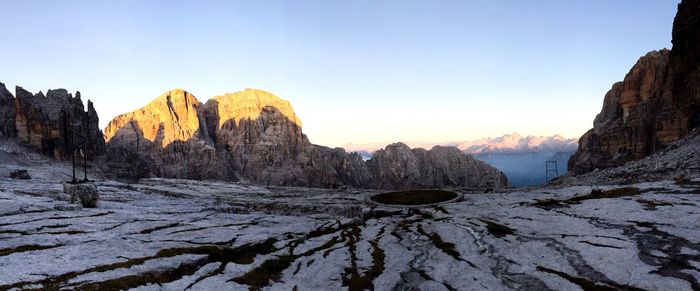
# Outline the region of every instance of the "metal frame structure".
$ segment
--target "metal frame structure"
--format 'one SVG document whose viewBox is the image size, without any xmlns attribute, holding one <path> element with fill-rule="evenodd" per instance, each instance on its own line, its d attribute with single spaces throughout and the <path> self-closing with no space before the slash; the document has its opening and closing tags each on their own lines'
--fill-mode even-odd
<svg viewBox="0 0 700 291">
<path fill-rule="evenodd" d="M 545 183 L 547 183 L 552 180 L 558 177 L 559 177 L 558 171 L 557 162 L 556 160 L 547 160 L 545 163 Z"/>
<path fill-rule="evenodd" d="M 80 134 L 74 130 L 74 123 L 71 122 L 71 142 L 72 172 L 73 174 L 72 179 L 69 183 L 75 184 L 80 183 L 84 183 L 89 182 L 87 175 L 87 144 L 89 137 L 89 113 L 85 111 L 84 118 L 84 134 Z M 83 163 L 84 179 L 80 180 L 76 180 L 76 167 L 75 158 L 76 152 L 80 153 L 83 159 Z M 76 146 L 75 143 L 76 136 L 82 140 L 82 145 Z"/>
</svg>

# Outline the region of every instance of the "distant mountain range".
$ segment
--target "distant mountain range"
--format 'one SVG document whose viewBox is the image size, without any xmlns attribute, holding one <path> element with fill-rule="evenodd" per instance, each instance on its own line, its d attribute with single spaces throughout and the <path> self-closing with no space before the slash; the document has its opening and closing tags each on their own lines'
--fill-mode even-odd
<svg viewBox="0 0 700 291">
<path fill-rule="evenodd" d="M 429 149 L 436 145 L 445 146 L 455 146 L 466 153 L 475 154 L 500 153 L 504 154 L 525 153 L 550 152 L 568 152 L 577 150 L 577 139 L 569 139 L 557 134 L 553 136 L 523 136 L 517 133 L 512 133 L 497 137 L 488 137 L 475 140 L 467 141 L 433 142 L 407 141 L 403 142 L 413 148 L 422 148 Z M 375 151 L 381 148 L 388 143 L 383 142 L 378 143 L 354 144 L 350 143 L 344 146 L 347 151 L 370 155 Z"/>
<path fill-rule="evenodd" d="M 558 176 L 566 174 L 568 158 L 577 150 L 577 139 L 568 139 L 560 135 L 548 136 L 523 136 L 517 133 L 512 133 L 497 137 L 489 137 L 471 141 L 434 143 L 420 142 L 404 142 L 411 147 L 429 149 L 435 146 L 455 146 L 464 152 L 472 155 L 476 158 L 502 171 L 513 186 L 530 186 L 544 184 L 546 180 L 545 161 L 556 161 Z M 382 143 L 374 144 L 349 144 L 344 147 L 347 151 L 360 153 L 364 160 L 370 159 L 375 151 L 382 148 Z"/>
</svg>

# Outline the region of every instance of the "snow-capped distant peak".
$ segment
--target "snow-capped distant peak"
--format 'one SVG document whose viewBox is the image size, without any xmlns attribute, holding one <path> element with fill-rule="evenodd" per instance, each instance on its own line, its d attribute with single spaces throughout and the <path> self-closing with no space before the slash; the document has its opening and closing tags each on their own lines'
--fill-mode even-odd
<svg viewBox="0 0 700 291">
<path fill-rule="evenodd" d="M 577 139 L 568 139 L 558 134 L 551 136 L 523 136 L 516 132 L 496 137 L 487 137 L 469 141 L 435 142 L 436 143 L 413 141 L 404 142 L 411 148 L 422 148 L 429 149 L 436 145 L 449 146 L 456 146 L 461 150 L 467 153 L 473 154 L 484 153 L 509 153 L 532 152 L 544 151 L 551 152 L 572 152 L 576 150 L 577 146 Z M 381 148 L 390 142 L 384 143 L 360 144 L 349 144 L 344 147 L 348 151 L 364 152 L 371 153 Z"/>
<path fill-rule="evenodd" d="M 577 146 L 577 139 L 567 139 L 560 135 L 548 136 L 528 136 L 524 137 L 517 133 L 513 133 L 504 135 L 500 137 L 464 142 L 459 144 L 458 147 L 465 152 L 474 154 L 481 153 L 511 153 L 524 152 L 547 151 L 557 152 L 558 151 L 564 152 L 575 151 Z"/>
</svg>

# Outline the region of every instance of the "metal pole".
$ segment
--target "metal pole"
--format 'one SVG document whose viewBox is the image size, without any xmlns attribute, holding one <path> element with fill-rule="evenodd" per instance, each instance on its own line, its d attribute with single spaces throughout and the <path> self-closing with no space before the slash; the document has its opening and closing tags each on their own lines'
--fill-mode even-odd
<svg viewBox="0 0 700 291">
<path fill-rule="evenodd" d="M 82 180 L 86 182 L 88 181 L 87 174 L 87 153 L 86 149 L 83 149 L 84 163 L 84 180 Z M 85 143 L 84 144 L 85 146 Z"/>
<path fill-rule="evenodd" d="M 88 132 L 87 127 L 87 122 L 89 122 L 89 117 L 87 111 L 85 114 L 85 118 L 86 124 L 84 124 L 85 130 L 85 135 L 83 138 L 83 145 L 84 175 L 84 182 L 88 182 L 87 173 L 87 136 Z"/>
<path fill-rule="evenodd" d="M 74 149 L 71 151 L 72 155 L 72 168 L 73 170 L 72 183 L 76 183 L 75 170 L 75 149 Z"/>
</svg>

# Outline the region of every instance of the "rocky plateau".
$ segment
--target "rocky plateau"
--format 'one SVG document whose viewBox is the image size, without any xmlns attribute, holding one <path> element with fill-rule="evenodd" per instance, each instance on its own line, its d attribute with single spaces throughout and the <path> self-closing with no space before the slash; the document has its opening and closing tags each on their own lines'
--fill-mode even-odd
<svg viewBox="0 0 700 291">
<path fill-rule="evenodd" d="M 0 290 L 119 290 L 472 290 L 699 290 L 700 274 L 700 177 L 690 177 L 685 184 L 668 181 L 594 187 L 589 185 L 507 191 L 487 194 L 472 190 L 456 190 L 463 199 L 438 206 L 406 209 L 378 206 L 366 201 L 377 190 L 358 190 L 263 186 L 242 182 L 223 182 L 157 178 L 143 179 L 131 185 L 91 175 L 101 195 L 96 208 L 81 208 L 62 192 L 61 182 L 71 175 L 69 164 L 27 151 L 25 147 L 5 141 L 0 146 L 4 161 L 0 166 Z M 28 169 L 33 182 L 8 178 L 6 174 L 19 168 Z"/>
</svg>

